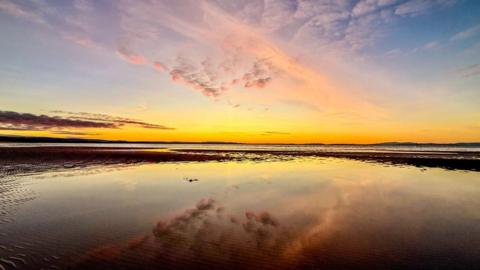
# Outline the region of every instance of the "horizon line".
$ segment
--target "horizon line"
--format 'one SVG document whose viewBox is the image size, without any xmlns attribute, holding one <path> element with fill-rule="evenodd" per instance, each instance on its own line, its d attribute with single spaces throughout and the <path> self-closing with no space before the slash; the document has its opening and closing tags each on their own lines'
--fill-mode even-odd
<svg viewBox="0 0 480 270">
<path fill-rule="evenodd" d="M 227 141 L 142 141 L 120 140 L 94 139 L 74 137 L 56 137 L 34 136 L 12 135 L 0 135 L 0 142 L 35 143 L 102 143 L 129 144 L 227 144 L 250 145 L 476 145 L 480 146 L 480 142 L 459 142 L 445 143 L 425 142 L 397 141 L 369 143 L 323 143 L 319 142 L 303 143 L 251 143 Z"/>
</svg>

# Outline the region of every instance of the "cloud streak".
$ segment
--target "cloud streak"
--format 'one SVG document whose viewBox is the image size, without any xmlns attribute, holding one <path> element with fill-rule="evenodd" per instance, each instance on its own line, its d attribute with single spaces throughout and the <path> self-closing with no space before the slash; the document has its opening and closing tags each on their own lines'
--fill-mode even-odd
<svg viewBox="0 0 480 270">
<path fill-rule="evenodd" d="M 100 133 L 92 133 L 88 132 L 72 131 L 61 130 L 57 131 L 52 131 L 51 133 L 62 135 L 67 135 L 84 136 L 89 136 L 100 135 Z"/>
<path fill-rule="evenodd" d="M 19 5 L 17 2 L 11 1 L 3 1 L 1 2 L 0 3 L 0 10 L 19 18 L 25 19 L 25 20 L 44 25 L 46 24 L 46 22 L 43 15 L 38 11 L 34 9 L 28 8 L 24 6 Z"/>
<path fill-rule="evenodd" d="M 54 128 L 62 129 L 63 128 L 118 128 L 114 123 L 106 122 L 98 122 L 86 120 L 63 118 L 55 116 L 42 115 L 38 115 L 27 113 L 21 113 L 10 111 L 0 111 L 0 121 L 1 127 L 5 129 L 20 130 L 46 130 Z"/>
<path fill-rule="evenodd" d="M 272 131 L 268 131 L 261 133 L 264 135 L 288 135 L 292 134 L 288 132 Z"/>
<path fill-rule="evenodd" d="M 150 129 L 171 130 L 175 128 L 145 122 L 127 118 L 116 117 L 103 114 L 79 113 L 56 111 L 53 113 L 65 115 L 66 116 L 52 116 L 43 114 L 39 115 L 28 113 L 22 113 L 11 111 L 0 111 L 0 130 L 25 131 L 37 131 L 54 130 L 54 133 L 68 135 L 94 135 L 90 133 L 68 131 L 64 131 L 64 129 L 117 129 L 127 125 Z"/>
<path fill-rule="evenodd" d="M 480 64 L 472 64 L 458 69 L 454 71 L 455 74 L 460 77 L 464 78 L 468 78 L 480 75 Z"/>
<path fill-rule="evenodd" d="M 117 51 L 120 56 L 126 61 L 131 64 L 136 65 L 144 65 L 148 63 L 144 56 L 137 54 L 132 51 L 128 48 L 124 46 L 120 46 Z"/>
<path fill-rule="evenodd" d="M 92 121 L 102 123 L 110 123 L 116 127 L 120 127 L 126 125 L 132 125 L 144 128 L 151 129 L 155 129 L 172 130 L 176 128 L 174 128 L 162 125 L 150 123 L 129 118 L 113 116 L 105 114 L 92 113 L 82 112 L 72 112 L 57 110 L 51 112 L 53 113 L 67 115 L 69 119 L 72 119 L 86 121 Z"/>
<path fill-rule="evenodd" d="M 450 38 L 451 41 L 457 41 L 470 38 L 480 33 L 480 25 L 476 25 L 465 30 L 457 33 Z"/>
</svg>

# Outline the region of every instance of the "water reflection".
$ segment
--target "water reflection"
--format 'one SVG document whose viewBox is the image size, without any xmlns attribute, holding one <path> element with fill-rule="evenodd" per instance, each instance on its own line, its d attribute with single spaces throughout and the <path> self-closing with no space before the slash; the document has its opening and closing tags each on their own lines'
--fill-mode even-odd
<svg viewBox="0 0 480 270">
<path fill-rule="evenodd" d="M 480 192 L 479 173 L 430 169 L 387 167 L 349 160 L 309 158 L 275 162 L 238 162 L 180 163 L 145 165 L 120 171 L 102 172 L 94 175 L 33 179 L 28 186 L 42 196 L 16 212 L 16 223 L 1 228 L 12 240 L 36 242 L 22 253 L 27 254 L 25 268 L 37 252 L 46 257 L 53 255 L 51 250 L 63 250 L 54 266 L 81 269 L 131 268 L 140 269 L 210 269 L 214 268 L 240 269 L 475 269 L 480 261 Z M 184 181 L 186 177 L 200 180 L 195 182 Z M 17 256 L 12 252 L 3 257 Z"/>
</svg>

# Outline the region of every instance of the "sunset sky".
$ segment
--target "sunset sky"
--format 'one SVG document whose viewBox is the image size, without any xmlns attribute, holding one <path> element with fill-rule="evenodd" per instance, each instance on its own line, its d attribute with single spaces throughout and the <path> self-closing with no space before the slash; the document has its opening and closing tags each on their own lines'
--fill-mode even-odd
<svg viewBox="0 0 480 270">
<path fill-rule="evenodd" d="M 0 0 L 0 134 L 12 135 L 65 137 L 157 141 L 221 141 L 263 143 L 366 143 L 394 141 L 439 142 L 465 142 L 480 141 L 480 1 L 472 0 L 214 0 L 142 1 L 138 0 Z"/>
</svg>

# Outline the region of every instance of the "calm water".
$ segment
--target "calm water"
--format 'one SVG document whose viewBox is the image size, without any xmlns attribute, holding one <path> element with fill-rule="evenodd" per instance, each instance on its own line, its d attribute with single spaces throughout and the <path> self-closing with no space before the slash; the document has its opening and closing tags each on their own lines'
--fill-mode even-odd
<svg viewBox="0 0 480 270">
<path fill-rule="evenodd" d="M 0 179 L 0 264 L 6 269 L 61 269 L 65 268 L 92 269 L 293 269 L 478 269 L 480 262 L 480 173 L 439 169 L 422 169 L 408 166 L 400 167 L 333 158 L 299 158 L 285 161 L 269 161 L 165 163 L 145 165 L 85 168 Z M 190 182 L 184 179 L 199 179 Z"/>
</svg>

